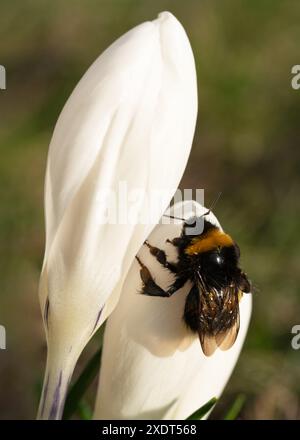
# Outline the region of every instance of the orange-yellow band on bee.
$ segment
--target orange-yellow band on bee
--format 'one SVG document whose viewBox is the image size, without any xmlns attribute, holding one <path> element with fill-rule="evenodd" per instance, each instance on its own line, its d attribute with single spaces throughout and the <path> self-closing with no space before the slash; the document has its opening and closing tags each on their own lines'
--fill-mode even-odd
<svg viewBox="0 0 300 440">
<path fill-rule="evenodd" d="M 186 248 L 185 253 L 189 255 L 197 254 L 210 251 L 218 247 L 228 247 L 233 245 L 233 241 L 231 237 L 227 234 L 218 229 L 212 229 L 205 234 L 199 237 L 193 239 L 190 245 Z"/>
</svg>

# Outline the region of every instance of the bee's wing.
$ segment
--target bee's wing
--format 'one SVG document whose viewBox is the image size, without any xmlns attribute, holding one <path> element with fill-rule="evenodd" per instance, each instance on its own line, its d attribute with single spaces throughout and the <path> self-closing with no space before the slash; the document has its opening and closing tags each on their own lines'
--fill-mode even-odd
<svg viewBox="0 0 300 440">
<path fill-rule="evenodd" d="M 207 356 L 211 356 L 213 354 L 217 347 L 216 341 L 214 337 L 209 336 L 209 332 L 206 331 L 206 321 L 203 317 L 209 313 L 208 309 L 209 305 L 205 298 L 205 289 L 202 283 L 199 282 L 193 286 L 188 295 L 186 299 L 184 315 L 186 321 L 191 329 L 198 332 L 199 338 L 201 345 L 203 353 Z"/>
<path fill-rule="evenodd" d="M 215 351 L 218 347 L 216 340 L 214 336 L 211 336 L 200 331 L 198 333 L 202 349 L 204 354 L 209 357 L 209 356 L 213 355 Z"/>
<path fill-rule="evenodd" d="M 206 294 L 206 290 L 201 278 L 197 284 L 197 288 L 198 290 L 197 294 L 198 298 L 198 308 L 197 312 L 198 320 L 200 316 L 200 327 L 198 322 L 198 332 L 199 338 L 203 353 L 207 356 L 211 356 L 215 351 L 218 347 L 215 336 L 210 333 L 205 317 L 211 316 L 211 309 L 212 303 L 207 298 Z"/>
<path fill-rule="evenodd" d="M 217 346 L 222 350 L 225 351 L 232 347 L 236 340 L 239 331 L 240 323 L 239 311 L 238 310 L 236 318 L 232 325 L 227 331 L 219 333 L 215 336 Z"/>
<path fill-rule="evenodd" d="M 217 348 L 219 348 L 224 351 L 232 347 L 232 346 L 236 340 L 239 330 L 240 325 L 239 306 L 239 296 L 236 287 L 229 287 L 224 293 L 224 299 L 221 305 L 218 301 L 208 302 L 205 295 L 203 293 L 203 289 L 198 285 L 200 292 L 200 316 L 210 316 L 215 323 L 214 327 L 218 327 L 212 334 L 212 329 L 205 331 L 205 328 L 200 328 L 198 332 L 201 345 L 203 352 L 206 356 L 211 356 Z M 212 310 L 211 305 L 214 309 L 219 311 L 212 316 Z"/>
<path fill-rule="evenodd" d="M 217 346 L 223 351 L 227 350 L 232 347 L 236 340 L 239 331 L 240 325 L 239 300 L 239 293 L 235 287 L 229 287 L 224 295 L 224 299 L 223 308 L 220 320 L 222 326 L 226 325 L 227 329 L 223 331 L 221 327 L 215 337 Z"/>
</svg>

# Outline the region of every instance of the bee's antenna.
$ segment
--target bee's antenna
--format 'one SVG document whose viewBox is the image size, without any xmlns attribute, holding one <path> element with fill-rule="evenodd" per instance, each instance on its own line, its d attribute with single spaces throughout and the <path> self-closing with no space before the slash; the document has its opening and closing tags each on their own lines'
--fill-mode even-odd
<svg viewBox="0 0 300 440">
<path fill-rule="evenodd" d="M 173 219 L 185 221 L 185 219 L 183 218 L 176 217 L 171 215 L 163 214 L 164 217 L 167 217 Z"/>
<path fill-rule="evenodd" d="M 201 215 L 200 218 L 209 214 L 217 203 L 222 193 L 223 192 L 219 192 L 217 196 L 212 203 L 208 211 Z M 166 217 L 177 220 L 186 221 L 186 219 L 170 215 L 166 214 L 163 214 L 164 217 Z"/>
<path fill-rule="evenodd" d="M 208 211 L 204 213 L 201 217 L 205 216 L 210 214 L 210 213 L 217 203 L 220 198 L 220 197 L 222 193 L 223 192 L 219 192 L 217 196 L 212 203 Z"/>
</svg>

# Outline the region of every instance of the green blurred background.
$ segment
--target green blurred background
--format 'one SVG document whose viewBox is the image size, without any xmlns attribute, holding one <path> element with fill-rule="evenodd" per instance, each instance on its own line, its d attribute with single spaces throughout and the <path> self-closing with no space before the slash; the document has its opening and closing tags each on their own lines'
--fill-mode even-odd
<svg viewBox="0 0 300 440">
<path fill-rule="evenodd" d="M 1 150 L 0 173 L 0 322 L 7 329 L 7 351 L 0 351 L 0 418 L 34 418 L 45 359 L 45 343 L 37 296 L 37 287 L 44 247 L 43 186 L 47 150 L 54 124 L 65 101 L 87 68 L 110 43 L 136 24 L 156 17 L 159 12 L 169 9 L 182 22 L 189 36 L 196 60 L 199 89 L 199 116 L 192 154 L 181 187 L 205 188 L 207 204 L 219 191 L 224 191 L 215 211 L 225 229 L 234 235 L 242 250 L 243 264 L 255 285 L 253 318 L 245 347 L 226 390 L 211 417 L 222 418 L 235 398 L 242 393 L 247 399 L 240 416 L 244 419 L 281 418 L 287 419 L 300 418 L 300 352 L 291 349 L 291 327 L 300 323 L 300 236 L 299 231 L 300 155 L 298 145 L 300 138 L 300 92 L 291 88 L 291 67 L 300 63 L 300 2 L 290 0 L 194 0 L 92 0 L 86 1 L 0 0 L 0 63 L 7 68 L 7 91 L 0 91 L 0 142 Z"/>
</svg>

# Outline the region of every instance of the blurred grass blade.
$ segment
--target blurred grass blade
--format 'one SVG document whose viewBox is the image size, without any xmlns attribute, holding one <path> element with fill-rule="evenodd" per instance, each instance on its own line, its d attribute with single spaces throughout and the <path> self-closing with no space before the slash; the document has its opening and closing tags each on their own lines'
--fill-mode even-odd
<svg viewBox="0 0 300 440">
<path fill-rule="evenodd" d="M 216 403 L 218 398 L 214 397 L 211 399 L 205 404 L 196 411 L 190 416 L 185 420 L 199 420 L 203 418 L 213 407 Z"/>
<path fill-rule="evenodd" d="M 78 404 L 78 411 L 77 411 L 81 420 L 91 420 L 92 418 L 92 410 L 91 408 L 86 401 L 80 401 Z"/>
<path fill-rule="evenodd" d="M 97 375 L 99 371 L 99 366 L 101 358 L 102 349 L 100 348 L 93 356 L 88 363 L 75 383 L 73 384 L 67 397 L 63 417 L 63 419 L 69 419 L 80 407 L 80 402 L 84 394 L 89 386 Z"/>
<path fill-rule="evenodd" d="M 234 420 L 237 418 L 241 411 L 243 406 L 244 406 L 246 400 L 246 396 L 242 394 L 239 394 L 233 403 L 231 407 L 228 411 L 224 418 L 224 420 Z"/>
</svg>

